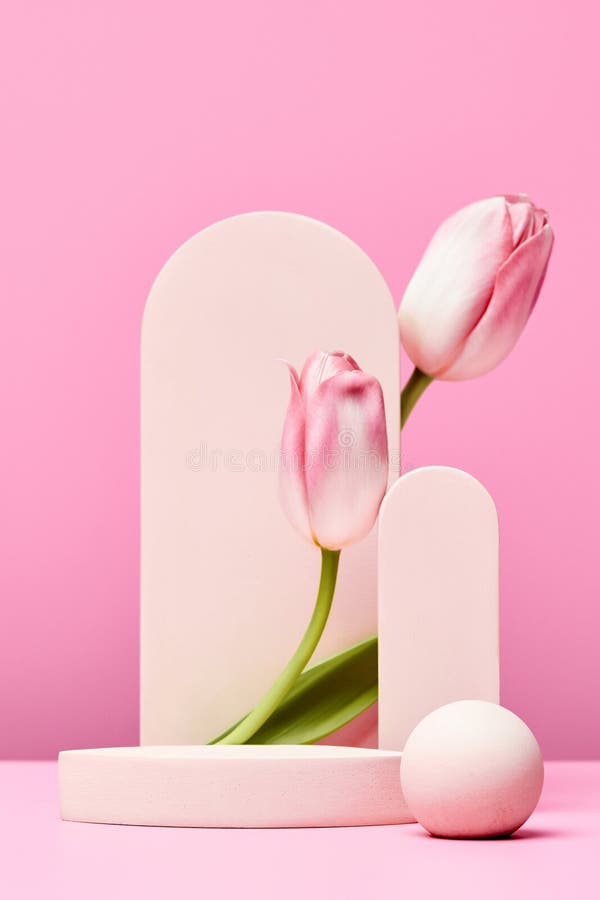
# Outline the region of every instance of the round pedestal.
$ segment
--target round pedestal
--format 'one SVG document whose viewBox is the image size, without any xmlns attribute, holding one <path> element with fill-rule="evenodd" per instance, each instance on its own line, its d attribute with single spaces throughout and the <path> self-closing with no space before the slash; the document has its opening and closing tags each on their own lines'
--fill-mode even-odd
<svg viewBox="0 0 600 900">
<path fill-rule="evenodd" d="M 243 746 L 153 746 L 65 751 L 59 755 L 59 774 L 61 817 L 66 820 L 118 824 L 194 827 L 289 827 L 394 824 L 414 821 L 405 805 L 400 786 L 400 752 L 329 746 L 247 745 Z"/>
</svg>

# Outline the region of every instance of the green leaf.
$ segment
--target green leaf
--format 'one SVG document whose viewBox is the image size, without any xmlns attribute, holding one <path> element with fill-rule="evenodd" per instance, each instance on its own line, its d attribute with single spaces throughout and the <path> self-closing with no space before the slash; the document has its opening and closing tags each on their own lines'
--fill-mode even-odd
<svg viewBox="0 0 600 900">
<path fill-rule="evenodd" d="M 372 705 L 377 700 L 377 637 L 371 637 L 306 669 L 278 708 L 248 742 L 254 744 L 308 744 L 323 738 L 342 727 Z M 215 743 L 234 729 L 234 725 L 211 743 Z"/>
</svg>

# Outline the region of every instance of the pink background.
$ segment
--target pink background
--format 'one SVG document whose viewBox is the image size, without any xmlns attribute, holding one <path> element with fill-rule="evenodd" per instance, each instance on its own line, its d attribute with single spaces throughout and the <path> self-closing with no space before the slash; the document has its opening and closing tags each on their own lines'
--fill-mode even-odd
<svg viewBox="0 0 600 900">
<path fill-rule="evenodd" d="M 212 221 L 242 211 L 264 208 L 298 211 L 327 221 L 360 243 L 380 267 L 398 299 L 437 221 L 468 201 L 502 191 L 526 191 L 550 212 L 558 239 L 541 301 L 518 348 L 498 370 L 476 382 L 433 385 L 410 420 L 404 446 L 405 467 L 439 462 L 463 467 L 481 479 L 497 499 L 502 527 L 502 701 L 528 720 L 548 757 L 592 757 L 600 755 L 598 503 L 598 331 L 600 323 L 597 276 L 598 140 L 597 12 L 590 2 L 384 2 L 167 2 L 11 3 L 0 29 L 2 151 L 1 382 L 2 386 L 0 704 L 0 753 L 7 757 L 52 757 L 59 748 L 134 743 L 137 739 L 138 643 L 138 364 L 140 319 L 146 295 L 158 268 L 183 240 Z"/>
</svg>

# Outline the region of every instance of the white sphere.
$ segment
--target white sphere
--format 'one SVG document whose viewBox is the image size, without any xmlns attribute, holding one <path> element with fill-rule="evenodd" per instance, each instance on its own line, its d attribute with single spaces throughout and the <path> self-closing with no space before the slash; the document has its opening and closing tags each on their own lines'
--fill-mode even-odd
<svg viewBox="0 0 600 900">
<path fill-rule="evenodd" d="M 463 838 L 488 837 L 511 834 L 526 821 L 537 805 L 543 784 L 543 761 L 537 741 L 527 725 L 511 711 L 494 703 L 477 700 L 461 700 L 438 708 L 419 722 L 408 738 L 401 760 L 401 785 L 407 805 L 414 817 L 431 834 L 442 837 Z"/>
</svg>

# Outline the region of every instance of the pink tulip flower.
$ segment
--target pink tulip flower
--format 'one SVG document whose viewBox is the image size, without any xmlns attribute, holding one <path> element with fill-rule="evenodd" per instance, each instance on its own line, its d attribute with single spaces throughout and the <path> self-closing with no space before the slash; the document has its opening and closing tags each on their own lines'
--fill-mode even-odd
<svg viewBox="0 0 600 900">
<path fill-rule="evenodd" d="M 545 211 L 536 207 L 526 195 L 507 195 L 476 202 L 456 212 L 438 228 L 407 288 L 399 312 L 400 332 L 403 345 L 417 369 L 434 379 L 461 380 L 479 376 L 491 370 L 507 356 L 519 337 L 535 305 L 545 274 L 553 243 L 553 234 Z"/>
<path fill-rule="evenodd" d="M 326 353 L 317 351 L 308 358 L 299 378 L 295 369 L 290 366 L 291 396 L 283 431 L 280 476 L 280 492 L 283 507 L 291 523 L 310 541 L 325 549 L 338 550 L 363 538 L 373 526 L 386 489 L 388 476 L 388 455 L 386 425 L 382 389 L 377 379 L 362 371 L 350 355 L 340 352 Z"/>
</svg>

